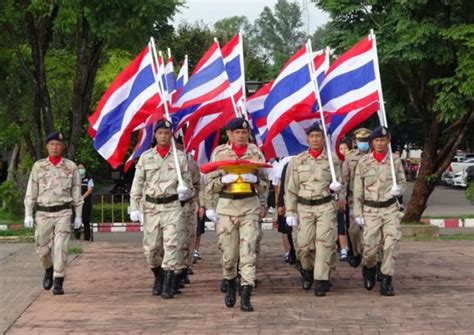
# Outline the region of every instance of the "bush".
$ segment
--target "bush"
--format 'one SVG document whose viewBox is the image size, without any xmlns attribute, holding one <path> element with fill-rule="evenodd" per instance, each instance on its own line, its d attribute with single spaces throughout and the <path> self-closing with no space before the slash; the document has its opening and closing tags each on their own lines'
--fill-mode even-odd
<svg viewBox="0 0 474 335">
<path fill-rule="evenodd" d="M 111 204 L 102 204 L 104 205 L 98 204 L 94 204 L 92 212 L 91 223 L 100 223 L 104 222 L 108 223 L 113 222 L 122 222 L 122 208 L 121 203 L 114 204 L 113 209 Z M 124 221 L 129 222 L 129 216 L 127 210 L 129 203 L 124 203 L 123 208 L 123 215 Z M 103 209 L 103 221 L 102 218 L 102 207 Z M 113 214 L 113 221 L 112 218 L 112 212 Z"/>
<path fill-rule="evenodd" d="M 13 216 L 13 218 L 21 218 L 23 215 L 24 206 L 22 193 L 18 189 L 18 188 L 13 181 L 4 181 L 0 186 L 0 199 L 2 207 L 5 211 Z"/>
</svg>

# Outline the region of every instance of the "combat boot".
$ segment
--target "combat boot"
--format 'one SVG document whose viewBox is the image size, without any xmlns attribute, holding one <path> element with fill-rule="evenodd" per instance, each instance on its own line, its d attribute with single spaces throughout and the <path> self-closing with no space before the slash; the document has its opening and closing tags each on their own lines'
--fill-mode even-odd
<svg viewBox="0 0 474 335">
<path fill-rule="evenodd" d="M 173 272 L 173 279 L 172 284 L 173 294 L 180 294 L 182 293 L 180 289 L 181 288 L 185 286 L 183 285 L 182 284 L 182 272 L 181 272 L 177 274 Z"/>
<path fill-rule="evenodd" d="M 234 306 L 236 302 L 236 297 L 237 285 L 236 278 L 230 280 L 226 280 L 227 284 L 227 289 L 225 295 L 225 305 L 228 307 L 234 307 Z"/>
<path fill-rule="evenodd" d="M 163 286 L 161 296 L 164 299 L 170 299 L 174 298 L 173 290 L 174 276 L 174 272 L 171 270 L 164 270 L 164 275 Z"/>
<path fill-rule="evenodd" d="M 163 288 L 164 275 L 163 270 L 161 267 L 154 267 L 156 268 L 151 268 L 151 269 L 155 276 L 155 279 L 154 284 L 152 290 L 152 294 L 156 296 L 157 296 L 161 295 Z"/>
<path fill-rule="evenodd" d="M 376 274 L 376 280 L 377 282 L 381 282 L 382 277 L 381 268 L 382 263 L 380 262 L 378 262 L 376 268 L 377 269 Z"/>
<path fill-rule="evenodd" d="M 220 288 L 219 286 L 221 292 L 224 293 L 226 293 L 228 289 L 227 284 L 228 286 L 227 281 L 226 279 L 223 279 L 220 284 Z"/>
<path fill-rule="evenodd" d="M 46 290 L 50 290 L 53 285 L 53 266 L 51 266 L 51 267 L 45 270 L 45 272 L 43 282 L 43 288 Z"/>
<path fill-rule="evenodd" d="M 365 266 L 363 266 L 362 271 L 363 279 L 365 288 L 368 290 L 372 290 L 376 283 L 376 267 L 369 268 Z"/>
<path fill-rule="evenodd" d="M 310 290 L 312 286 L 313 282 L 313 270 L 303 270 L 302 286 L 304 290 Z"/>
<path fill-rule="evenodd" d="M 329 292 L 330 290 L 330 285 L 328 280 L 315 280 L 315 296 L 321 297 L 326 296 L 326 292 Z"/>
<path fill-rule="evenodd" d="M 392 284 L 392 277 L 390 276 L 385 275 L 381 273 L 381 275 L 380 273 L 381 279 L 380 294 L 383 296 L 393 296 L 395 295 L 394 290 Z"/>
<path fill-rule="evenodd" d="M 190 268 L 187 268 L 183 270 L 183 283 L 185 284 L 189 284 L 191 283 L 189 277 L 189 272 Z"/>
<path fill-rule="evenodd" d="M 347 261 L 350 266 L 354 268 L 357 268 L 360 264 L 362 260 L 362 255 L 358 254 L 360 255 L 354 256 L 353 254 L 349 254 L 347 258 Z"/>
<path fill-rule="evenodd" d="M 64 294 L 63 285 L 64 278 L 62 277 L 55 277 L 54 280 L 53 291 L 53 295 L 62 295 Z"/>
<path fill-rule="evenodd" d="M 251 303 L 250 298 L 251 298 L 252 286 L 248 285 L 244 285 L 243 287 L 242 285 L 241 305 L 241 311 L 247 312 L 251 312 L 254 311 L 254 308 Z"/>
</svg>

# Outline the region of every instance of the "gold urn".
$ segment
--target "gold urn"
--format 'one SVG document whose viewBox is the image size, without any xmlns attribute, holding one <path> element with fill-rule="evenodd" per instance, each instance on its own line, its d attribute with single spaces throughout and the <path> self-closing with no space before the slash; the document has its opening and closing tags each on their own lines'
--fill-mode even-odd
<svg viewBox="0 0 474 335">
<path fill-rule="evenodd" d="M 242 174 L 255 174 L 257 170 L 256 166 L 251 164 L 246 165 L 235 165 L 223 166 L 222 169 L 231 174 L 235 174 L 239 175 L 236 181 L 228 185 L 227 192 L 234 194 L 244 194 L 253 192 L 251 184 L 243 181 Z"/>
</svg>

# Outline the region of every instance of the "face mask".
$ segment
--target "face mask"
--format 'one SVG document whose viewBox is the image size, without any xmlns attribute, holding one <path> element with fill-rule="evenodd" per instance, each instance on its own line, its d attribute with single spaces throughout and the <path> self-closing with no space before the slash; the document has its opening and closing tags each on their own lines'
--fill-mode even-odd
<svg viewBox="0 0 474 335">
<path fill-rule="evenodd" d="M 369 150 L 369 146 L 368 142 L 359 142 L 358 140 L 357 144 L 357 148 L 361 151 L 365 152 Z"/>
<path fill-rule="evenodd" d="M 84 177 L 86 172 L 86 170 L 84 169 L 80 169 L 78 170 L 81 177 Z"/>
</svg>

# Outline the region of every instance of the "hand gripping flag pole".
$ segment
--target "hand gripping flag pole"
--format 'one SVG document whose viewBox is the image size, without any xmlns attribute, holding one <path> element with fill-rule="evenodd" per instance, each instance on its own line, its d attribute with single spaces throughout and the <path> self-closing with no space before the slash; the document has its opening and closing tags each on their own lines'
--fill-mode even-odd
<svg viewBox="0 0 474 335">
<path fill-rule="evenodd" d="M 171 136 L 171 144 L 173 155 L 175 165 L 178 178 L 179 187 L 185 187 L 183 180 L 181 170 L 179 163 L 177 152 L 174 136 Z M 150 47 L 156 67 L 159 72 L 159 66 L 154 38 L 151 36 L 150 43 Z M 155 81 L 158 86 L 159 91 L 162 99 L 165 97 L 163 84 L 160 79 L 161 75 L 153 71 L 155 77 Z M 171 121 L 167 102 L 164 105 L 166 118 L 170 123 Z"/>
<path fill-rule="evenodd" d="M 377 86 L 379 97 L 379 107 L 381 114 L 379 117 L 381 125 L 388 128 L 388 125 L 384 103 L 382 88 L 380 73 L 378 60 L 378 56 L 376 42 L 376 37 L 372 28 L 370 31 L 369 37 L 373 42 L 373 47 L 375 54 L 374 67 L 375 75 L 377 78 Z M 398 188 L 395 171 L 393 156 L 391 145 L 391 142 L 389 142 L 388 149 L 392 179 L 392 188 Z"/>
<path fill-rule="evenodd" d="M 316 98 L 320 115 L 322 128 L 324 133 L 326 149 L 328 156 L 330 171 L 333 184 L 339 184 L 336 177 L 334 165 L 329 138 L 327 132 L 324 114 L 323 111 L 321 99 L 319 91 L 319 84 L 317 79 L 315 75 L 314 63 L 313 63 L 311 42 L 308 38 L 306 45 L 306 51 L 308 58 L 308 64 L 313 85 L 314 93 L 316 96 Z"/>
</svg>

